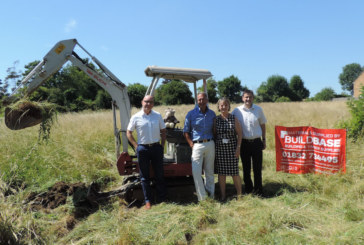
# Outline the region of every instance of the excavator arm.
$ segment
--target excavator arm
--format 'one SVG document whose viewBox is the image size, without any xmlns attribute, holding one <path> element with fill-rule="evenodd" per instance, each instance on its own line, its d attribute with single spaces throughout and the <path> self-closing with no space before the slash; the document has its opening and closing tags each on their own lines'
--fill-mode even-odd
<svg viewBox="0 0 364 245">
<path fill-rule="evenodd" d="M 116 157 L 119 158 L 120 154 L 120 148 L 121 144 L 120 135 L 121 134 L 123 152 L 128 152 L 128 141 L 126 135 L 127 126 L 129 122 L 131 113 L 131 109 L 129 97 L 128 97 L 126 85 L 123 83 L 97 59 L 93 56 L 78 43 L 76 39 L 71 39 L 58 42 L 44 57 L 42 61 L 22 80 L 21 85 L 26 87 L 25 96 L 29 95 L 42 85 L 48 78 L 61 69 L 64 64 L 69 61 L 87 74 L 90 78 L 107 92 L 109 93 L 112 99 L 113 117 L 114 130 L 116 153 Z M 76 45 L 86 52 L 99 67 L 102 72 L 97 71 L 87 65 L 74 50 Z M 11 129 L 21 129 L 35 125 L 29 122 L 27 125 L 25 118 L 19 118 L 16 125 L 6 124 Z M 116 112 L 116 106 L 119 110 L 120 124 L 120 130 L 117 125 Z M 9 113 L 5 113 L 5 122 L 6 118 Z M 21 119 L 24 123 L 19 126 Z M 18 89 L 16 89 L 12 94 L 16 93 Z M 11 96 L 10 98 L 15 98 Z"/>
</svg>

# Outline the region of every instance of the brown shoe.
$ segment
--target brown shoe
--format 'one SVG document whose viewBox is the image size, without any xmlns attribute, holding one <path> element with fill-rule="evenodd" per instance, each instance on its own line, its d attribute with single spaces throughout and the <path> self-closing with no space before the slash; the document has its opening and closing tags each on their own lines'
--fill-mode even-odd
<svg viewBox="0 0 364 245">
<path fill-rule="evenodd" d="M 150 202 L 146 202 L 144 208 L 144 209 L 148 210 L 151 209 L 151 205 Z"/>
</svg>

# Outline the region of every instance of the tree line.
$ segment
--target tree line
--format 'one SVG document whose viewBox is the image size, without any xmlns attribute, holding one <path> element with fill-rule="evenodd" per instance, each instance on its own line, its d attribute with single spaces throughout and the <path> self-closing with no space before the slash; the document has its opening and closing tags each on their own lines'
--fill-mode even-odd
<svg viewBox="0 0 364 245">
<path fill-rule="evenodd" d="M 47 101 L 58 105 L 60 111 L 79 111 L 87 109 L 95 110 L 100 109 L 107 109 L 111 108 L 111 98 L 107 92 L 100 87 L 82 71 L 78 68 L 70 64 L 68 64 L 52 76 L 41 86 L 36 91 L 30 95 L 29 99 L 35 101 Z M 295 75 L 288 81 L 285 77 L 278 75 L 272 75 L 265 81 L 261 83 L 256 92 L 256 102 L 283 102 L 309 100 L 330 100 L 338 96 L 332 88 L 324 88 L 313 97 L 309 98 L 310 92 L 305 86 L 303 81 L 299 75 Z M 156 90 L 155 98 L 156 104 L 174 105 L 181 104 L 190 104 L 194 103 L 192 93 L 186 83 L 176 80 L 164 80 Z M 207 90 L 210 103 L 216 103 L 219 97 L 227 97 L 234 103 L 241 103 L 241 92 L 248 87 L 243 85 L 237 76 L 232 75 L 218 82 L 212 78 L 207 80 Z M 0 101 L 9 95 L 9 89 L 20 85 L 21 80 L 40 62 L 38 60 L 25 65 L 25 72 L 16 71 L 16 61 L 11 68 L 7 68 L 7 75 L 4 80 L 0 80 Z M 353 94 L 353 83 L 358 76 L 363 72 L 364 68 L 356 63 L 344 66 L 342 72 L 339 76 L 339 81 L 343 89 Z M 127 86 L 130 101 L 133 106 L 140 107 L 140 103 L 146 92 L 147 86 L 138 83 L 134 83 Z M 86 59 L 86 62 L 96 70 L 95 66 Z M 201 92 L 202 87 L 199 88 Z"/>
</svg>

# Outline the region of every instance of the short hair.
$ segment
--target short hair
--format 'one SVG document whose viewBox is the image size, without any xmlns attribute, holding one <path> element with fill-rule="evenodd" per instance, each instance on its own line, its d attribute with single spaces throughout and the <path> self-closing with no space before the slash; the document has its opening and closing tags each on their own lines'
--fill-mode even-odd
<svg viewBox="0 0 364 245">
<path fill-rule="evenodd" d="M 145 95 L 142 100 L 142 101 L 146 99 L 146 97 L 150 97 L 154 102 L 154 96 L 152 95 Z"/>
<path fill-rule="evenodd" d="M 251 94 L 254 98 L 254 92 L 252 90 L 246 89 L 244 90 L 243 91 L 242 97 L 243 96 L 246 94 Z"/>
<path fill-rule="evenodd" d="M 219 99 L 217 103 L 217 107 L 218 111 L 220 111 L 219 107 L 220 103 L 225 102 L 228 104 L 228 111 L 230 111 L 230 100 L 228 98 L 224 97 L 223 97 Z"/>
</svg>

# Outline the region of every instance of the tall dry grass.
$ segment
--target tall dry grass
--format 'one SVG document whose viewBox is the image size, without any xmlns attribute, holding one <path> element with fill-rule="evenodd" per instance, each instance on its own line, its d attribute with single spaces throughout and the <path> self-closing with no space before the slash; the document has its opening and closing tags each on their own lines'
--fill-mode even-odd
<svg viewBox="0 0 364 245">
<path fill-rule="evenodd" d="M 43 191 L 58 181 L 80 182 L 102 181 L 107 178 L 113 180 L 106 188 L 118 188 L 123 177 L 118 176 L 115 164 L 114 140 L 112 124 L 112 112 L 108 111 L 61 114 L 51 131 L 51 137 L 48 144 L 37 143 L 38 128 L 34 127 L 19 131 L 10 131 L 0 121 L 0 175 L 4 188 L 0 188 L 0 232 L 5 232 L 10 238 L 26 244 L 361 244 L 364 240 L 364 159 L 363 142 L 354 144 L 349 141 L 347 147 L 347 173 L 330 176 L 320 175 L 297 175 L 275 172 L 274 125 L 293 126 L 311 126 L 321 128 L 333 128 L 339 120 L 350 116 L 344 102 L 302 102 L 300 103 L 261 103 L 268 120 L 267 127 L 268 148 L 264 152 L 263 172 L 264 198 L 248 195 L 238 200 L 232 199 L 223 204 L 213 200 L 182 205 L 174 203 L 166 203 L 154 206 L 149 212 L 137 208 L 127 209 L 118 199 L 114 199 L 109 203 L 100 207 L 98 211 L 76 221 L 75 226 L 71 229 L 66 225 L 75 208 L 71 197 L 67 198 L 67 203 L 53 210 L 33 212 L 27 209 L 23 202 L 30 191 Z M 194 105 L 156 106 L 154 109 L 164 115 L 165 108 L 172 107 L 177 111 L 175 115 L 180 121 L 179 127 L 183 127 L 184 117 Z M 4 195 L 5 191 L 11 184 L 14 191 L 9 195 Z M 234 189 L 232 182 L 228 177 L 228 189 Z M 217 114 L 216 105 L 212 104 L 211 107 Z M 139 109 L 132 108 L 133 115 Z M 232 104 L 232 109 L 239 105 Z"/>
</svg>

